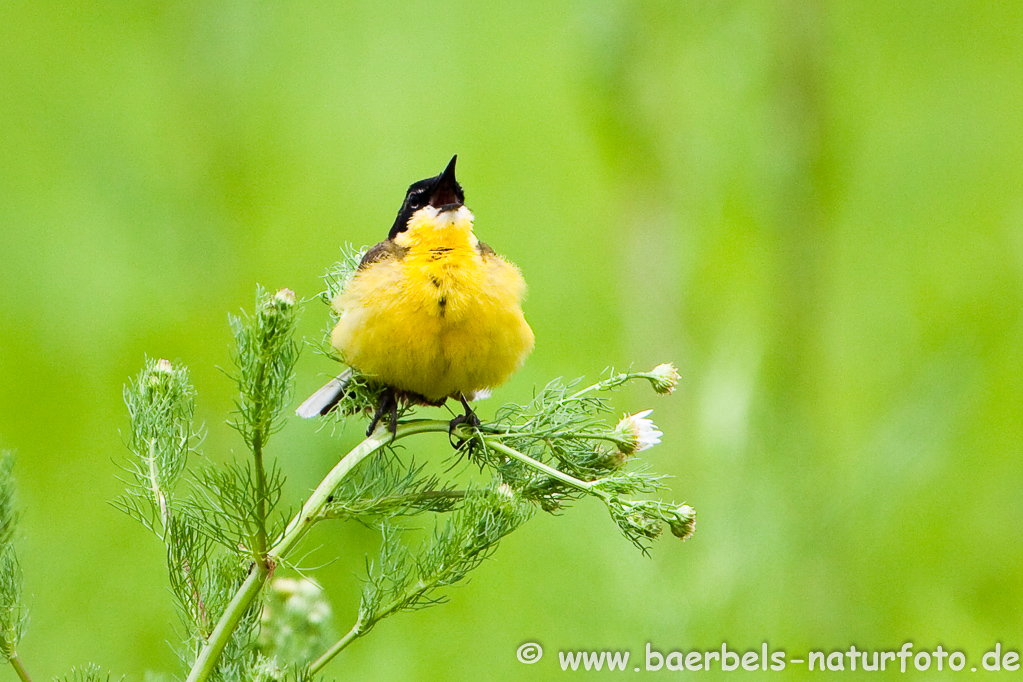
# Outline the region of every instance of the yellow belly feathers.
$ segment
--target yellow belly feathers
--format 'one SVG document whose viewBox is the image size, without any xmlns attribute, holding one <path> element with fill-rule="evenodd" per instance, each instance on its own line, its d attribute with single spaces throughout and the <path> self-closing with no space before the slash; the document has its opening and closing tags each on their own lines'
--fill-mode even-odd
<svg viewBox="0 0 1023 682">
<path fill-rule="evenodd" d="M 348 364 L 390 386 L 438 402 L 461 393 L 470 398 L 474 392 L 501 384 L 520 366 L 533 347 L 534 337 L 522 314 L 520 302 L 526 286 L 518 269 L 489 250 L 480 250 L 472 230 L 472 215 L 464 208 L 448 219 L 415 221 L 393 241 L 408 250 L 402 258 L 389 257 L 362 267 L 333 304 L 342 316 L 330 339 Z"/>
</svg>

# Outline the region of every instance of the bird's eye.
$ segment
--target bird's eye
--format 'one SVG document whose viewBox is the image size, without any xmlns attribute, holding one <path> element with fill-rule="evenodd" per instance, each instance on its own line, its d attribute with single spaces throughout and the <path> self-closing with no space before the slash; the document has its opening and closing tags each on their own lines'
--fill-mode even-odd
<svg viewBox="0 0 1023 682">
<path fill-rule="evenodd" d="M 428 200 L 425 190 L 421 189 L 410 191 L 410 192 L 407 198 L 408 205 L 417 208 L 417 209 L 425 206 Z"/>
</svg>

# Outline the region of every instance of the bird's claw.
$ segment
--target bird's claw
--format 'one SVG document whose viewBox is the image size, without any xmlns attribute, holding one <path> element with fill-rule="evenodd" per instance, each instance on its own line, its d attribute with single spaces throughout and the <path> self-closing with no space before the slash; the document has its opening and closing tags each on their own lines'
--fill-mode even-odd
<svg viewBox="0 0 1023 682">
<path fill-rule="evenodd" d="M 475 437 L 471 436 L 467 438 L 459 439 L 456 443 L 454 433 L 458 428 L 464 424 L 469 426 L 473 431 L 477 430 L 481 425 L 481 421 L 462 396 L 461 401 L 466 413 L 457 416 L 450 420 L 449 425 L 449 441 L 456 450 L 460 449 L 468 443 L 468 455 L 471 460 L 475 443 Z"/>
</svg>

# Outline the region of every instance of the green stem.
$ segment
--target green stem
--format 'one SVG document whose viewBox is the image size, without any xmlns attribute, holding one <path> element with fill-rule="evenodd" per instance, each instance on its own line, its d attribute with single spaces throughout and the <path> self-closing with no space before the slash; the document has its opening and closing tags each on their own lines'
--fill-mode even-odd
<svg viewBox="0 0 1023 682">
<path fill-rule="evenodd" d="M 314 674 L 318 672 L 331 660 L 339 653 L 362 634 L 360 630 L 360 623 L 356 623 L 347 634 L 337 642 L 320 657 L 310 665 L 309 673 Z"/>
<path fill-rule="evenodd" d="M 596 495 L 604 499 L 607 495 L 596 486 L 598 481 L 585 482 L 528 456 L 492 438 L 485 438 L 487 446 L 533 468 L 537 469 L 566 484 L 588 493 Z"/>
<path fill-rule="evenodd" d="M 344 649 L 357 639 L 370 630 L 374 624 L 396 610 L 417 592 L 426 590 L 438 581 L 420 581 L 412 589 L 407 591 L 384 607 L 368 623 L 358 622 L 338 641 L 333 645 L 310 666 L 309 673 L 317 673 Z M 484 438 L 486 446 L 555 478 L 563 483 L 600 498 L 606 503 L 610 501 L 610 495 L 596 487 L 599 481 L 585 482 L 528 456 L 500 442 L 500 436 L 496 434 Z M 433 431 L 447 431 L 449 426 L 447 422 L 422 421 L 410 423 L 398 429 L 398 437 L 403 437 L 417 433 Z M 316 517 L 303 509 L 303 520 L 311 524 L 316 522 Z M 339 467 L 357 451 L 353 450 L 335 469 Z M 317 496 L 315 491 L 309 502 Z M 334 474 L 333 470 L 324 483 Z M 283 544 L 283 539 L 278 545 Z"/>
<path fill-rule="evenodd" d="M 403 605 L 409 603 L 410 599 L 415 599 L 436 585 L 440 580 L 436 575 L 430 581 L 418 580 L 414 588 L 406 591 L 400 596 L 395 598 L 366 622 L 359 621 L 337 642 L 332 646 L 311 665 L 309 669 L 310 674 L 318 672 L 344 649 L 357 639 L 370 631 L 376 623 L 401 609 Z"/>
<path fill-rule="evenodd" d="M 261 428 L 254 431 L 252 443 L 252 449 L 255 463 L 257 518 L 258 524 L 256 542 L 257 563 L 267 564 L 266 502 L 267 491 L 262 449 L 263 441 L 263 436 Z"/>
<path fill-rule="evenodd" d="M 417 513 L 424 509 L 415 507 L 416 502 L 424 502 L 432 500 L 462 500 L 466 494 L 465 490 L 449 489 L 451 490 L 430 490 L 412 494 L 383 496 L 375 500 L 365 499 L 352 503 L 345 508 L 340 507 L 331 509 L 325 509 L 320 516 L 321 520 L 350 518 L 366 513 L 375 513 L 372 509 L 379 509 L 383 507 L 401 508 L 406 506 L 414 511 L 410 513 Z M 426 509 L 432 511 L 438 511 L 435 509 Z M 366 508 L 372 510 L 367 512 Z"/>
<path fill-rule="evenodd" d="M 263 564 L 256 563 L 248 576 L 232 599 L 196 661 L 188 677 L 186 682 L 197 682 L 207 680 L 214 671 L 225 646 L 247 610 L 259 593 L 270 574 L 270 570 Z"/>
<path fill-rule="evenodd" d="M 321 520 L 323 511 L 334 491 L 351 471 L 368 456 L 382 447 L 392 442 L 392 436 L 385 426 L 381 425 L 375 432 L 360 443 L 341 459 L 314 490 L 299 513 L 290 522 L 282 535 L 268 552 L 275 560 L 285 558 L 317 521 Z M 399 426 L 393 440 L 397 440 L 420 433 L 435 432 L 447 432 L 449 425 L 447 421 L 425 420 L 403 424 Z"/>
<path fill-rule="evenodd" d="M 18 656 L 15 653 L 9 660 L 19 679 L 23 682 L 31 682 L 30 678 L 25 669 Z"/>
<path fill-rule="evenodd" d="M 167 531 L 168 511 L 165 497 L 159 486 L 158 473 L 156 462 L 156 439 L 151 439 L 148 450 L 149 476 L 151 488 L 155 500 L 159 506 L 160 514 L 160 521 L 162 529 L 161 539 L 165 539 Z"/>
<path fill-rule="evenodd" d="M 255 403 L 252 407 L 252 412 L 255 416 L 252 433 L 251 446 L 254 458 L 256 482 L 256 509 L 258 526 L 256 530 L 256 562 L 267 565 L 266 498 L 266 478 L 263 464 L 264 426 L 268 421 L 264 415 L 264 400 L 266 369 L 267 365 L 270 360 L 267 356 L 267 341 L 264 337 L 261 347 L 259 370 L 255 384 L 256 388 L 253 392 Z"/>
<path fill-rule="evenodd" d="M 267 552 L 267 562 L 257 562 L 249 576 L 232 599 L 191 670 L 186 682 L 205 682 L 213 672 L 226 644 L 246 611 L 260 591 L 271 573 L 269 566 L 284 560 L 318 520 L 331 495 L 344 479 L 364 459 L 384 446 L 396 440 L 420 433 L 448 431 L 449 425 L 448 421 L 424 420 L 407 423 L 399 426 L 393 438 L 384 425 L 346 454 L 321 482 L 307 500 L 302 509 L 291 521 L 282 535 Z"/>
<path fill-rule="evenodd" d="M 629 373 L 620 373 L 586 387 L 577 392 L 568 398 L 569 401 L 577 399 L 589 392 L 595 390 L 606 390 L 620 386 L 636 376 L 635 374 Z"/>
</svg>

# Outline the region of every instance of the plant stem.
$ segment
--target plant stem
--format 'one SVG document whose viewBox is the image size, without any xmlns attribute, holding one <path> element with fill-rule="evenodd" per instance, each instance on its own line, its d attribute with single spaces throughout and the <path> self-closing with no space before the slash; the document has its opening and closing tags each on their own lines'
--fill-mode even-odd
<svg viewBox="0 0 1023 682">
<path fill-rule="evenodd" d="M 321 482 L 309 497 L 302 509 L 289 523 L 283 534 L 269 551 L 269 555 L 276 560 L 285 558 L 317 521 L 321 520 L 324 507 L 329 503 L 328 499 L 344 479 L 360 463 L 371 454 L 392 441 L 391 433 L 382 425 L 375 432 L 360 443 L 342 458 Z M 436 432 L 447 432 L 448 422 L 436 420 L 425 420 L 399 425 L 393 441 L 419 433 Z"/>
<path fill-rule="evenodd" d="M 607 390 L 621 385 L 638 375 L 631 373 L 618 373 L 606 379 L 586 387 L 577 392 L 569 397 L 568 400 L 572 400 L 577 399 L 589 392 L 595 390 Z"/>
<path fill-rule="evenodd" d="M 369 632 L 376 623 L 401 609 L 403 604 L 407 604 L 409 600 L 421 595 L 437 584 L 440 579 L 436 574 L 429 580 L 420 579 L 411 589 L 407 590 L 400 596 L 395 598 L 384 607 L 378 611 L 365 623 L 360 620 L 337 642 L 332 646 L 309 667 L 309 673 L 316 673 L 356 639 Z"/>
<path fill-rule="evenodd" d="M 265 338 L 261 346 L 261 359 L 257 378 L 255 383 L 256 389 L 253 393 L 255 400 L 251 410 L 255 417 L 252 432 L 251 447 L 255 462 L 257 520 L 258 526 L 256 530 L 256 562 L 267 565 L 266 500 L 266 480 L 263 462 L 264 427 L 268 425 L 268 418 L 264 413 L 265 405 L 264 401 L 266 369 L 268 361 Z"/>
<path fill-rule="evenodd" d="M 196 661 L 188 677 L 186 682 L 196 682 L 207 679 L 214 671 L 225 646 L 247 610 L 262 588 L 270 574 L 270 570 L 264 564 L 256 563 L 248 576 L 232 599 Z"/>
<path fill-rule="evenodd" d="M 214 671 L 222 652 L 245 612 L 259 593 L 271 572 L 269 567 L 285 559 L 288 555 L 321 517 L 322 511 L 336 488 L 364 459 L 384 446 L 396 440 L 420 433 L 448 431 L 449 422 L 436 420 L 413 421 L 399 426 L 394 438 L 383 424 L 371 435 L 346 454 L 313 491 L 300 512 L 291 521 L 282 535 L 266 553 L 266 561 L 256 563 L 248 577 L 231 600 L 193 666 L 186 682 L 205 682 Z"/>
<path fill-rule="evenodd" d="M 255 464 L 257 517 L 258 523 L 256 542 L 257 562 L 266 564 L 267 560 L 266 506 L 266 478 L 262 453 L 263 437 L 262 428 L 255 430 L 252 441 L 252 448 Z"/>
<path fill-rule="evenodd" d="M 148 451 L 149 475 L 151 487 L 153 495 L 159 506 L 162 531 L 161 539 L 165 538 L 167 531 L 167 521 L 168 513 L 166 499 L 162 491 L 159 486 L 158 473 L 156 462 L 156 439 L 151 439 Z"/>
<path fill-rule="evenodd" d="M 212 673 L 226 644 L 245 612 L 259 593 L 271 572 L 269 566 L 283 561 L 318 521 L 324 518 L 323 511 L 337 487 L 364 459 L 390 443 L 417 434 L 435 432 L 448 433 L 450 422 L 439 420 L 416 420 L 399 425 L 393 437 L 384 424 L 342 458 L 313 491 L 300 511 L 290 522 L 281 536 L 266 553 L 266 562 L 257 562 L 249 576 L 232 599 L 195 663 L 186 682 L 205 682 Z M 607 501 L 608 494 L 595 487 L 596 483 L 583 481 L 536 460 L 500 442 L 499 436 L 486 436 L 487 446 L 580 490 L 597 496 Z M 311 666 L 310 671 L 315 673 L 361 634 L 358 623 Z M 257 457 L 257 470 L 261 471 L 261 458 Z M 258 441 L 254 439 L 254 455 L 257 450 L 255 446 Z"/>
<path fill-rule="evenodd" d="M 18 676 L 22 682 L 32 682 L 18 656 L 16 654 L 10 659 L 10 662 Z"/>
<path fill-rule="evenodd" d="M 424 592 L 435 582 L 420 580 L 415 586 L 383 608 L 367 623 L 358 622 L 338 641 L 333 645 L 310 666 L 309 673 L 316 673 L 354 641 L 371 629 L 374 624 L 396 610 L 417 592 Z M 607 503 L 611 497 L 597 487 L 598 481 L 589 482 L 583 481 L 528 456 L 500 442 L 500 435 L 485 436 L 486 446 L 504 454 L 557 479 L 563 483 L 598 497 Z M 397 437 L 403 437 L 417 433 L 433 431 L 447 431 L 449 427 L 448 422 L 423 421 L 410 423 L 399 428 Z M 303 521 L 307 521 L 310 525 L 316 521 L 316 517 L 306 513 L 305 507 L 303 513 Z M 357 447 L 335 467 L 335 471 L 344 464 L 347 459 L 355 454 Z M 333 470 L 324 483 L 334 475 Z M 311 503 L 316 496 L 315 492 L 310 498 Z M 283 539 L 278 545 L 283 544 Z"/>
<path fill-rule="evenodd" d="M 588 493 L 604 498 L 606 493 L 595 487 L 596 481 L 589 482 L 583 481 L 528 456 L 510 447 L 491 437 L 486 439 L 487 446 L 492 448 L 529 466 L 539 470 L 566 484 Z"/>
<path fill-rule="evenodd" d="M 318 672 L 332 659 L 352 642 L 361 635 L 360 628 L 360 623 L 356 623 L 346 634 L 320 657 L 309 666 L 309 673 L 314 673 Z"/>
<path fill-rule="evenodd" d="M 360 509 L 360 503 L 365 507 L 371 504 L 384 505 L 399 507 L 406 505 L 414 509 L 415 502 L 422 502 L 430 500 L 462 500 L 466 494 L 466 490 L 446 489 L 444 490 L 429 490 L 418 493 L 403 495 L 394 495 L 384 496 L 375 500 L 359 500 L 348 506 Z M 334 519 L 342 519 L 355 517 L 364 512 L 360 511 L 350 511 L 344 508 L 324 509 L 320 516 L 321 520 Z M 429 511 L 437 511 L 435 508 Z"/>
</svg>

